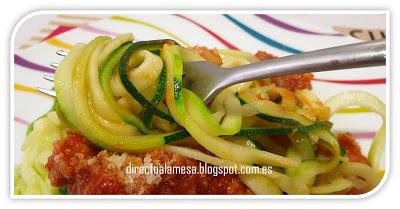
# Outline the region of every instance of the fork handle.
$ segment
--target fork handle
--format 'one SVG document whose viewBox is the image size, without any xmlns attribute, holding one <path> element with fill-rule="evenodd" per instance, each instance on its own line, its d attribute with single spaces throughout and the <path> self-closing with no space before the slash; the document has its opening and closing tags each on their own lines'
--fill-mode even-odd
<svg viewBox="0 0 400 209">
<path fill-rule="evenodd" d="M 335 70 L 385 65 L 386 61 L 386 42 L 384 38 L 383 40 L 371 41 L 347 45 L 329 48 L 297 54 L 275 59 L 258 62 L 253 64 L 245 65 L 231 71 L 233 75 L 229 79 L 228 83 L 238 83 L 258 79 L 262 79 L 267 77 L 280 76 L 291 74 L 298 74 L 312 72 L 330 71 Z"/>
</svg>

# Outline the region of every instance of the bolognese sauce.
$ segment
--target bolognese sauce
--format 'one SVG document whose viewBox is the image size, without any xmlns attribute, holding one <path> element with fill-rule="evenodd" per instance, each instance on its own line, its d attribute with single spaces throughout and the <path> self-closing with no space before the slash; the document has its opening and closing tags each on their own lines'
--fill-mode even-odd
<svg viewBox="0 0 400 209">
<path fill-rule="evenodd" d="M 279 76 L 270 78 L 272 83 L 274 83 L 276 86 L 286 88 L 293 91 L 297 89 L 312 89 L 311 82 L 313 78 L 313 74 L 309 73 L 304 73 L 306 74 L 296 74 L 283 76 Z M 265 60 L 278 58 L 272 54 L 263 51 L 259 51 L 254 55 L 260 60 Z"/>
<path fill-rule="evenodd" d="M 104 150 L 101 150 L 92 144 L 84 137 L 76 133 L 70 133 L 66 138 L 55 142 L 53 153 L 49 158 L 46 167 L 49 172 L 49 178 L 53 186 L 59 187 L 66 186 L 70 194 L 252 194 L 252 192 L 241 182 L 236 174 L 215 175 L 209 174 L 154 174 L 150 173 L 142 174 L 130 174 L 126 173 L 124 168 L 130 165 L 139 166 L 151 164 L 157 165 L 184 166 L 200 166 L 200 162 L 196 160 L 188 158 L 178 154 L 161 150 L 154 150 L 140 154 L 115 153 Z"/>
</svg>

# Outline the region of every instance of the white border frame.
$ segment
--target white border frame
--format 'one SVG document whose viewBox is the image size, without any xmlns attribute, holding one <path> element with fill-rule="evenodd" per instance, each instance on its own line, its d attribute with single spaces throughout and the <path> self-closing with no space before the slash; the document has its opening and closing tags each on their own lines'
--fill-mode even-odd
<svg viewBox="0 0 400 209">
<path fill-rule="evenodd" d="M 10 193 L 10 198 L 16 200 L 23 200 L 27 199 L 36 200 L 110 200 L 118 199 L 133 200 L 158 200 L 162 199 L 175 200 L 212 200 L 226 200 L 231 199 L 244 200 L 259 199 L 263 200 L 270 199 L 291 200 L 295 199 L 299 200 L 310 200 L 317 199 L 330 200 L 334 199 L 348 200 L 363 199 L 371 196 L 379 191 L 386 182 L 389 177 L 390 170 L 391 152 L 390 146 L 391 142 L 391 131 L 392 121 L 390 116 L 391 110 L 391 67 L 391 19 L 389 10 L 41 10 L 28 13 L 17 22 L 12 32 L 10 40 L 10 81 L 9 85 L 10 101 L 10 116 L 9 120 L 10 126 L 10 167 L 10 180 L 9 185 Z M 93 14 L 175 14 L 177 13 L 184 14 L 219 14 L 223 13 L 236 14 L 253 14 L 257 13 L 276 14 L 379 14 L 386 15 L 386 38 L 387 42 L 386 67 L 386 145 L 385 173 L 381 181 L 374 189 L 367 193 L 359 195 L 234 195 L 140 195 L 15 195 L 14 192 L 14 128 L 14 68 L 14 47 L 15 37 L 19 29 L 24 22 L 34 16 L 50 14 L 80 14 L 82 15 Z"/>
</svg>

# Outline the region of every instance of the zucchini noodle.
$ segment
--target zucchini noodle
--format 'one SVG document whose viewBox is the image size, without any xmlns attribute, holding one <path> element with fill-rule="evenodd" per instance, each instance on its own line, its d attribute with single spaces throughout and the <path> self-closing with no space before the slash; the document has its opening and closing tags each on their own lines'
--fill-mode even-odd
<svg viewBox="0 0 400 209">
<path fill-rule="evenodd" d="M 385 138 L 385 123 L 378 132 L 371 147 L 368 158 L 370 165 L 353 162 L 349 162 L 331 129 L 330 115 L 350 105 L 356 105 L 370 109 L 381 115 L 385 122 L 385 108 L 384 104 L 374 97 L 364 92 L 353 92 L 343 93 L 333 97 L 324 103 L 306 89 L 293 91 L 273 84 L 269 78 L 258 81 L 251 81 L 237 84 L 222 90 L 208 106 L 193 92 L 184 86 L 183 62 L 206 60 L 194 50 L 182 47 L 172 40 L 161 40 L 134 42 L 132 34 L 123 34 L 113 39 L 103 36 L 98 37 L 86 44 L 78 44 L 73 47 L 66 58 L 60 63 L 55 75 L 55 88 L 57 96 L 55 111 L 34 123 L 33 131 L 28 135 L 23 148 L 25 154 L 23 163 L 17 167 L 15 178 L 16 194 L 37 193 L 57 193 L 57 189 L 50 186 L 44 165 L 51 152 L 53 141 L 65 137 L 65 130 L 71 130 L 82 135 L 100 148 L 115 152 L 141 153 L 155 149 L 161 149 L 216 166 L 235 166 L 238 172 L 242 168 L 250 168 L 259 172 L 268 165 L 272 168 L 271 172 L 251 174 L 239 173 L 239 178 L 254 194 L 344 194 L 354 187 L 363 187 L 359 182 L 367 184 L 370 191 L 380 182 L 377 172 Z M 259 61 L 255 56 L 247 52 L 232 50 L 218 50 L 222 60 L 222 67 L 231 68 Z M 185 138 L 207 150 L 207 154 L 202 151 L 177 144 Z M 318 151 L 318 147 L 323 147 L 325 152 Z M 40 139 L 46 142 L 39 145 Z"/>
<path fill-rule="evenodd" d="M 330 193 L 343 191 L 352 187 L 352 183 L 351 181 L 344 178 L 338 178 L 325 185 L 316 186 L 312 187 L 310 193 L 313 194 L 326 194 Z"/>
<path fill-rule="evenodd" d="M 351 176 L 360 177 L 367 182 L 371 189 L 375 188 L 379 183 L 380 182 L 380 178 L 378 174 L 369 166 L 361 163 L 353 162 L 349 162 L 347 163 L 342 163 L 339 168 L 342 174 L 346 176 Z"/>
<path fill-rule="evenodd" d="M 351 91 L 336 95 L 326 101 L 326 105 L 331 108 L 331 115 L 349 106 L 355 105 L 361 107 L 366 108 L 374 112 L 379 115 L 382 119 L 382 124 L 380 128 L 377 132 L 374 138 L 368 154 L 368 160 L 372 167 L 376 172 L 381 168 L 379 164 L 384 150 L 386 135 L 386 110 L 385 106 L 382 101 L 370 94 L 366 92 L 358 91 Z"/>
<path fill-rule="evenodd" d="M 47 114 L 33 123 L 32 129 L 30 133 L 29 132 L 22 146 L 23 158 L 21 163 L 15 167 L 14 176 L 14 194 L 58 194 L 58 188 L 51 186 L 50 181 L 48 178 L 48 172 L 45 165 L 49 156 L 51 155 L 53 147 L 53 142 L 65 136 L 62 125 L 58 119 L 56 112 L 52 111 Z"/>
<path fill-rule="evenodd" d="M 227 160 L 221 158 L 215 157 L 208 155 L 196 150 L 189 148 L 188 148 L 169 145 L 165 146 L 165 150 L 178 153 L 184 156 L 214 165 L 219 166 L 230 166 L 235 167 L 239 170 L 246 167 L 251 166 L 245 164 L 237 163 L 233 161 Z M 277 187 L 289 194 L 307 194 L 308 190 L 305 185 L 300 183 L 294 182 L 292 178 L 278 172 L 272 171 L 270 174 L 262 175 L 272 180 Z M 251 176 L 246 178 L 250 181 L 254 181 L 260 182 L 254 178 L 253 180 Z M 261 182 L 266 179 L 260 178 Z M 255 167 L 255 169 L 259 169 L 259 167 Z M 257 177 L 260 175 L 256 175 L 256 179 Z M 260 183 L 264 185 L 266 183 Z M 266 189 L 271 189 L 270 187 Z"/>
</svg>

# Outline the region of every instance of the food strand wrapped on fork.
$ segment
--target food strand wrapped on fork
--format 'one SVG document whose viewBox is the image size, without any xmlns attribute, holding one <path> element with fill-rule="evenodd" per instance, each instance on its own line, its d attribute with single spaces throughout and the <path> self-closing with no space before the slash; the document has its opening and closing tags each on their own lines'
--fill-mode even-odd
<svg viewBox="0 0 400 209">
<path fill-rule="evenodd" d="M 162 40 L 133 42 L 132 34 L 122 34 L 113 39 L 104 36 L 98 37 L 87 44 L 76 44 L 69 53 L 57 52 L 66 56 L 57 67 L 55 77 L 47 76 L 47 80 L 54 81 L 55 94 L 51 91 L 43 92 L 55 97 L 55 103 L 50 112 L 36 121 L 28 134 L 23 148 L 25 152 L 24 161 L 16 170 L 15 190 L 17 194 L 57 194 L 61 193 L 80 194 L 305 194 L 359 194 L 369 192 L 380 183 L 379 165 L 385 142 L 385 105 L 374 96 L 366 92 L 354 91 L 341 93 L 323 103 L 310 91 L 312 74 L 248 80 L 216 90 L 211 97 L 186 87 L 191 85 L 184 79 L 193 78 L 186 70 L 192 61 L 198 66 L 210 58 L 201 54 L 216 56 L 221 59 L 220 67 L 226 72 L 233 71 L 238 67 L 255 65 L 263 57 L 273 58 L 270 63 L 282 62 L 272 56 L 255 56 L 247 52 L 227 50 L 211 50 L 206 53 L 200 53 L 207 48 L 185 48 L 171 40 Z M 343 135 L 337 139 L 332 130 L 332 123 L 328 121 L 335 112 L 352 105 L 368 108 L 381 116 L 384 121 L 372 144 L 367 158 L 363 157 L 351 135 Z M 124 172 L 127 165 L 133 164 L 136 168 L 151 165 L 192 166 L 199 167 L 206 163 L 215 167 L 235 167 L 235 174 L 224 175 L 174 174 L 144 174 L 130 175 Z M 268 173 L 239 173 L 243 167 L 253 171 L 261 171 L 266 167 L 270 168 Z M 43 160 L 34 165 L 26 162 L 40 156 Z M 36 176 L 29 170 L 41 168 L 41 175 Z M 32 150 L 32 144 L 44 144 Z M 198 72 L 198 68 L 192 66 L 192 71 Z M 40 143 L 45 137 L 47 143 Z M 215 72 L 222 69 L 214 67 Z"/>
</svg>

